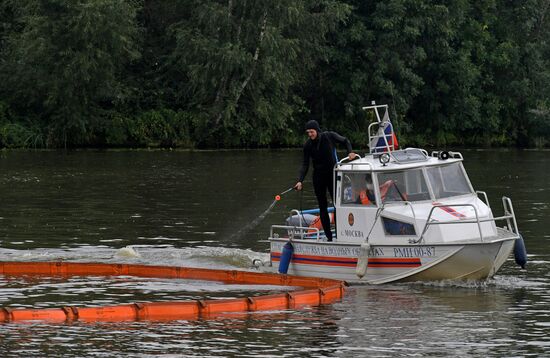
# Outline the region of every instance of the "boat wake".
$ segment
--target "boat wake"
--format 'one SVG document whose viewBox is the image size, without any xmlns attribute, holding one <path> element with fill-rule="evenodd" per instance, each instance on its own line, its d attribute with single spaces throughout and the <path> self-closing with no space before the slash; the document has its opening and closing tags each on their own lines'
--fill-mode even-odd
<svg viewBox="0 0 550 358">
<path fill-rule="evenodd" d="M 480 290 L 489 289 L 514 289 L 529 288 L 534 289 L 538 288 L 542 289 L 548 287 L 547 283 L 530 280 L 514 276 L 504 275 L 499 275 L 483 281 L 465 280 L 452 280 L 430 281 L 420 281 L 402 284 L 404 285 L 418 287 L 451 288 L 482 289 Z"/>
<path fill-rule="evenodd" d="M 248 270 L 253 268 L 252 263 L 256 259 L 264 261 L 269 260 L 269 254 L 256 252 L 248 249 L 241 249 L 221 247 L 199 247 L 177 248 L 171 245 L 131 245 L 121 248 L 110 248 L 103 246 L 86 246 L 65 249 L 39 248 L 28 250 L 0 249 L 0 261 L 63 261 L 86 262 L 123 263 L 135 263 L 151 265 L 182 266 L 205 268 Z"/>
</svg>

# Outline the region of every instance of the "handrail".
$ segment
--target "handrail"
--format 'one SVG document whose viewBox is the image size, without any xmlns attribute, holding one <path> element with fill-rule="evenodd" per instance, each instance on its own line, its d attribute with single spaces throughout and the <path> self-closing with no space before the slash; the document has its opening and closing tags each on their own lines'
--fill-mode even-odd
<svg viewBox="0 0 550 358">
<path fill-rule="evenodd" d="M 477 223 L 480 234 L 480 239 L 483 243 L 483 234 L 481 228 L 481 223 L 488 222 L 495 222 L 499 220 L 506 220 L 509 229 L 513 234 L 519 235 L 519 231 L 511 199 L 507 197 L 502 197 L 504 212 L 504 216 L 495 217 L 484 219 L 480 219 L 476 208 L 473 204 L 461 204 L 439 205 L 434 205 L 430 211 L 420 238 L 414 241 L 410 241 L 410 243 L 420 243 L 424 238 L 424 236 L 430 225 L 460 224 Z M 439 207 L 445 207 L 448 206 L 469 206 L 473 207 L 476 216 L 475 220 L 443 221 L 431 221 L 431 217 L 434 210 Z M 486 196 L 485 192 L 480 192 L 482 193 Z"/>
<path fill-rule="evenodd" d="M 345 156 L 347 157 L 341 159 L 341 160 L 338 161 L 338 164 L 342 163 L 343 164 L 349 164 L 347 163 L 343 163 L 344 160 L 348 160 L 350 159 L 349 156 Z M 357 156 L 359 160 L 360 159 L 363 158 L 358 154 L 356 154 L 356 158 Z M 349 163 L 351 163 L 350 161 Z"/>
<path fill-rule="evenodd" d="M 486 193 L 485 191 L 476 191 L 476 193 L 478 196 L 481 195 L 485 198 L 484 202 L 489 208 L 490 209 L 491 209 L 487 194 Z"/>
<path fill-rule="evenodd" d="M 502 199 L 505 215 L 511 216 L 505 220 L 507 220 L 508 228 L 513 231 L 516 235 L 519 235 L 519 231 L 512 203 L 510 198 L 503 196 Z M 513 230 L 511 225 L 513 222 Z M 512 223 L 511 224 L 510 219 L 512 219 Z"/>
<path fill-rule="evenodd" d="M 457 158 L 458 156 L 458 159 L 464 160 L 463 156 L 461 152 L 456 152 L 450 151 L 449 154 L 454 157 L 452 158 Z"/>
<path fill-rule="evenodd" d="M 304 236 L 304 231 L 309 231 L 313 230 L 314 231 L 313 235 L 317 237 L 316 241 L 320 241 L 320 231 L 318 228 L 306 227 L 297 226 L 279 225 L 272 225 L 270 231 L 270 238 L 274 238 L 274 229 L 284 229 L 288 230 L 290 238 L 290 239 L 294 239 L 295 235 L 299 235 L 302 240 Z M 296 234 L 296 230 L 301 232 L 300 234 Z"/>
<path fill-rule="evenodd" d="M 303 215 L 296 209 L 292 209 L 290 212 L 290 214 L 292 217 L 294 212 L 295 214 L 293 215 L 297 215 L 299 218 L 299 223 L 300 227 L 303 227 L 302 219 Z"/>
<path fill-rule="evenodd" d="M 477 223 L 479 231 L 480 237 L 481 242 L 483 242 L 483 235 L 482 231 L 479 217 L 477 209 L 474 205 L 470 204 L 459 204 L 445 205 L 441 204 L 439 205 L 435 205 L 432 207 L 426 220 L 426 223 L 420 237 L 415 243 L 420 243 L 424 238 L 424 236 L 428 229 L 430 225 L 437 224 L 450 224 L 473 223 Z M 431 221 L 432 214 L 436 208 L 448 207 L 451 206 L 453 207 L 458 206 L 468 206 L 473 208 L 475 214 L 476 220 L 474 221 L 468 220 L 470 221 L 442 221 L 444 222 L 436 221 Z"/>
<path fill-rule="evenodd" d="M 431 157 L 430 156 L 430 155 L 427 151 L 427 150 L 420 148 L 410 147 L 408 147 L 404 149 L 401 149 L 405 151 L 410 150 L 414 150 L 412 149 L 420 150 L 426 157 L 427 158 Z"/>
<path fill-rule="evenodd" d="M 335 166 L 335 170 L 339 170 L 340 167 L 344 165 L 350 165 L 352 166 L 351 170 L 353 170 L 353 166 L 360 166 L 365 165 L 363 166 L 368 166 L 372 169 L 370 170 L 374 170 L 372 163 L 368 162 L 361 162 L 359 163 L 349 162 L 347 163 L 337 163 Z"/>
</svg>

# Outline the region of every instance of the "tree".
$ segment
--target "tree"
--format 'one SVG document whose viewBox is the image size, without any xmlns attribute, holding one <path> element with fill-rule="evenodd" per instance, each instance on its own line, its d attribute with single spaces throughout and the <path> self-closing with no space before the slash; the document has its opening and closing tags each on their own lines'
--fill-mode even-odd
<svg viewBox="0 0 550 358">
<path fill-rule="evenodd" d="M 304 110 L 303 99 L 293 94 L 293 88 L 305 79 L 322 54 L 326 34 L 345 18 L 349 10 L 347 6 L 332 0 L 313 0 L 307 1 L 285 0 L 269 1 L 259 0 L 231 1 L 207 1 L 189 0 L 190 17 L 171 27 L 177 43 L 167 62 L 167 76 L 177 79 L 178 103 L 194 114 L 198 136 L 204 138 L 203 143 L 209 145 L 263 145 L 284 141 L 290 134 L 296 114 Z"/>
<path fill-rule="evenodd" d="M 17 12 L 23 25 L 21 30 L 10 35 L 0 68 L 1 94 L 21 116 L 30 117 L 46 128 L 53 144 L 85 144 L 91 141 L 94 127 L 99 125 L 104 110 L 112 107 L 123 92 L 122 72 L 124 65 L 139 56 L 136 45 L 137 29 L 135 21 L 138 3 L 133 1 L 99 0 L 85 0 L 76 2 L 69 0 L 7 0 Z"/>
</svg>

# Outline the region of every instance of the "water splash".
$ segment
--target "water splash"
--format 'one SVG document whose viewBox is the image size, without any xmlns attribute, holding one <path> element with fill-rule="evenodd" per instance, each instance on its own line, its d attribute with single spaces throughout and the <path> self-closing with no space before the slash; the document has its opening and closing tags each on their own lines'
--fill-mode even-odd
<svg viewBox="0 0 550 358">
<path fill-rule="evenodd" d="M 115 255 L 116 256 L 124 258 L 141 258 L 141 256 L 139 252 L 134 249 L 135 248 L 131 246 L 127 246 L 118 250 Z"/>
</svg>

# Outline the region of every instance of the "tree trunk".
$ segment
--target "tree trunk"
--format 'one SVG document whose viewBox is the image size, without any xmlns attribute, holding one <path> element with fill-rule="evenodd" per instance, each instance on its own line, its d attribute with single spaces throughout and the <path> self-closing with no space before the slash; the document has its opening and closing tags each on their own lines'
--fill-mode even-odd
<svg viewBox="0 0 550 358">
<path fill-rule="evenodd" d="M 264 37 L 267 24 L 267 9 L 265 9 L 263 13 L 261 26 L 257 45 L 253 57 L 253 62 L 250 71 L 242 83 L 241 83 L 233 101 L 236 108 L 239 100 L 255 72 L 260 53 L 260 49 L 263 42 Z M 213 106 L 217 106 L 220 102 L 222 97 L 225 93 L 226 89 L 227 77 L 222 80 L 222 86 L 218 92 Z M 215 128 L 220 124 L 223 114 L 223 108 L 219 109 L 214 121 L 214 126 Z M 240 25 L 239 27 L 238 35 L 240 32 Z"/>
<path fill-rule="evenodd" d="M 267 24 L 267 10 L 264 10 L 261 29 L 260 32 L 258 42 L 253 58 L 253 62 L 252 67 L 248 75 L 245 79 L 241 85 L 237 94 L 234 101 L 236 105 L 255 72 L 255 71 L 259 57 L 261 47 Z"/>
</svg>

